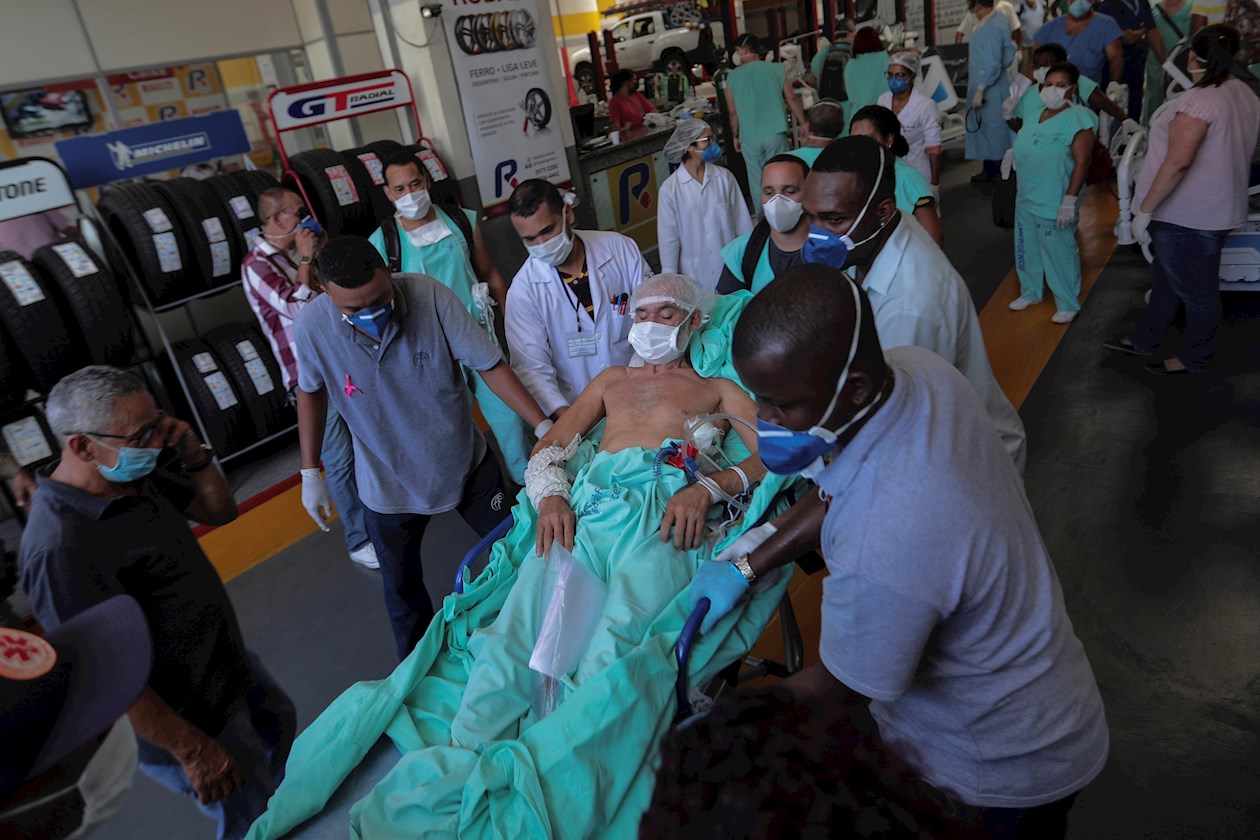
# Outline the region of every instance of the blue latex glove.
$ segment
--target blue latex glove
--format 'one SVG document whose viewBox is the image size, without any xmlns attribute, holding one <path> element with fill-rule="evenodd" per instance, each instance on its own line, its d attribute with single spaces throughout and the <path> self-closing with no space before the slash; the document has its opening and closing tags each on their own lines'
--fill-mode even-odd
<svg viewBox="0 0 1260 840">
<path fill-rule="evenodd" d="M 722 618 L 732 610 L 735 606 L 750 590 L 750 586 L 739 569 L 729 562 L 714 560 L 704 562 L 697 571 L 690 588 L 688 603 L 688 611 L 693 611 L 701 598 L 708 598 L 712 604 L 700 628 L 702 634 L 706 633 Z"/>
</svg>

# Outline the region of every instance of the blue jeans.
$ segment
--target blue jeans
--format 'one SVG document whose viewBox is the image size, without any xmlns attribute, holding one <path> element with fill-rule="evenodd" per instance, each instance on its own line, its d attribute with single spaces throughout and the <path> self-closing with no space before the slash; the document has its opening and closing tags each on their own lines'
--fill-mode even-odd
<svg viewBox="0 0 1260 840">
<path fill-rule="evenodd" d="M 387 514 L 365 509 L 365 520 L 379 562 L 384 596 L 400 661 L 406 658 L 426 631 L 434 615 L 431 597 L 424 583 L 421 550 L 424 533 L 432 516 L 418 513 Z M 486 535 L 509 514 L 512 502 L 506 497 L 503 479 L 497 460 L 488 450 L 466 480 L 461 499 L 455 509 L 468 525 L 481 536 Z"/>
<path fill-rule="evenodd" d="M 249 654 L 253 683 L 246 691 L 223 730 L 215 736 L 215 741 L 233 757 L 244 780 L 243 789 L 219 802 L 198 806 L 201 811 L 218 822 L 217 840 L 237 840 L 244 837 L 255 819 L 265 811 L 268 800 L 283 779 L 285 766 L 296 731 L 296 718 L 293 703 L 255 657 Z M 197 800 L 197 795 L 178 760 L 167 752 L 147 742 L 139 740 L 139 767 L 147 775 L 171 791 Z"/>
<path fill-rule="evenodd" d="M 344 538 L 348 550 L 352 551 L 365 545 L 369 540 L 364 521 L 364 509 L 359 499 L 355 476 L 353 446 L 351 434 L 344 420 L 329 402 L 321 457 L 330 494 L 344 527 Z"/>
<path fill-rule="evenodd" d="M 1158 350 L 1179 309 L 1184 304 L 1186 323 L 1183 348 L 1176 358 L 1189 370 L 1199 372 L 1210 367 L 1214 355 L 1218 330 L 1223 317 L 1219 286 L 1219 268 L 1223 244 L 1229 231 L 1198 230 L 1153 220 L 1149 228 L 1155 254 L 1152 270 L 1153 284 L 1149 303 L 1141 321 L 1129 337 L 1135 348 L 1144 354 Z"/>
</svg>

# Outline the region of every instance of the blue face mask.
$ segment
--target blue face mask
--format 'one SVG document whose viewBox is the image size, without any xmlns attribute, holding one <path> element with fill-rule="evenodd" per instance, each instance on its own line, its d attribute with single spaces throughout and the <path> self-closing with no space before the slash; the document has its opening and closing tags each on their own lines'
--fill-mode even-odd
<svg viewBox="0 0 1260 840">
<path fill-rule="evenodd" d="M 380 341 L 384 330 L 392 315 L 393 309 L 393 303 L 391 302 L 383 305 L 361 309 L 353 315 L 343 315 L 343 320 L 348 323 Z"/>
<path fill-rule="evenodd" d="M 1088 0 L 1075 0 L 1068 6 L 1068 13 L 1072 16 L 1079 19 L 1088 15 L 1091 11 L 1092 5 Z"/>
<path fill-rule="evenodd" d="M 114 450 L 118 456 L 116 464 L 110 468 L 97 463 L 97 469 L 106 480 L 115 483 L 130 483 L 144 478 L 155 469 L 160 452 L 158 448 L 147 447 L 143 448 L 131 447 L 114 448 L 98 441 L 93 442 Z"/>
<path fill-rule="evenodd" d="M 850 254 L 855 248 L 868 242 L 875 238 L 887 223 L 869 236 L 856 244 L 848 233 L 838 234 L 811 225 L 809 235 L 802 248 L 802 258 L 805 263 L 825 265 L 842 270 L 845 268 Z M 876 181 L 861 211 L 849 229 L 850 233 L 858 228 L 881 184 L 885 161 L 884 147 L 880 145 L 880 166 Z"/>
<path fill-rule="evenodd" d="M 323 229 L 318 220 L 311 216 L 307 216 L 299 222 L 298 227 L 308 229 L 317 236 L 322 235 Z"/>
<path fill-rule="evenodd" d="M 770 472 L 781 475 L 802 475 L 808 478 L 815 478 L 824 468 L 823 457 L 836 448 L 840 436 L 872 411 L 882 398 L 882 392 L 837 429 L 832 430 L 822 427 L 833 415 L 840 395 L 848 379 L 848 373 L 857 350 L 861 321 L 861 301 L 856 284 L 850 282 L 856 316 L 850 349 L 846 363 L 839 377 L 832 397 L 818 424 L 805 431 L 792 430 L 758 419 L 758 435 L 759 457 Z"/>
<path fill-rule="evenodd" d="M 723 151 L 719 143 L 714 140 L 710 140 L 709 144 L 701 151 L 702 160 L 707 163 L 715 163 L 721 158 Z"/>
<path fill-rule="evenodd" d="M 899 94 L 905 92 L 910 86 L 910 81 L 903 79 L 894 77 L 887 80 L 890 91 L 895 94 Z"/>
</svg>

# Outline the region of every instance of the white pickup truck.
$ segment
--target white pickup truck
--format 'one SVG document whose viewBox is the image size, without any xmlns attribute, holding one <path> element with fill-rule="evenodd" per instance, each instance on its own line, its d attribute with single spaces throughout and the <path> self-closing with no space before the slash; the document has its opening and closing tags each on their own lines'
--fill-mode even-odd
<svg viewBox="0 0 1260 840">
<path fill-rule="evenodd" d="M 624 69 L 644 71 L 658 67 L 665 72 L 686 72 L 689 68 L 688 53 L 701 46 L 703 26 L 711 29 L 714 49 L 724 49 L 725 43 L 722 24 L 702 22 L 694 5 L 681 3 L 659 10 L 632 15 L 616 20 L 605 20 L 600 30 L 612 32 L 618 66 Z M 583 48 L 570 53 L 570 69 L 579 86 L 588 93 L 594 90 L 595 74 L 589 48 Z M 604 43 L 601 32 L 601 51 Z"/>
</svg>

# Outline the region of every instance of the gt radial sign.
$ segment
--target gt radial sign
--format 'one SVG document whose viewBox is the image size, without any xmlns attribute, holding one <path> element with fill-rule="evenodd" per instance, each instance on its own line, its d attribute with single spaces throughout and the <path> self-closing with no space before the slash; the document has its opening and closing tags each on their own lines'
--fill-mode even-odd
<svg viewBox="0 0 1260 840">
<path fill-rule="evenodd" d="M 285 131 L 412 104 L 412 96 L 406 75 L 397 69 L 378 74 L 370 74 L 350 80 L 340 79 L 276 90 L 268 100 L 277 129 Z"/>
<path fill-rule="evenodd" d="M 570 179 L 559 123 L 567 118 L 567 96 L 552 102 L 553 90 L 539 43 L 536 28 L 544 24 L 550 12 L 540 8 L 539 0 L 496 0 L 490 3 L 473 0 L 443 0 L 443 18 L 482 202 L 485 207 L 506 203 L 517 183 L 538 177 L 556 184 Z M 554 50 L 554 41 L 545 37 L 545 47 Z"/>
</svg>

